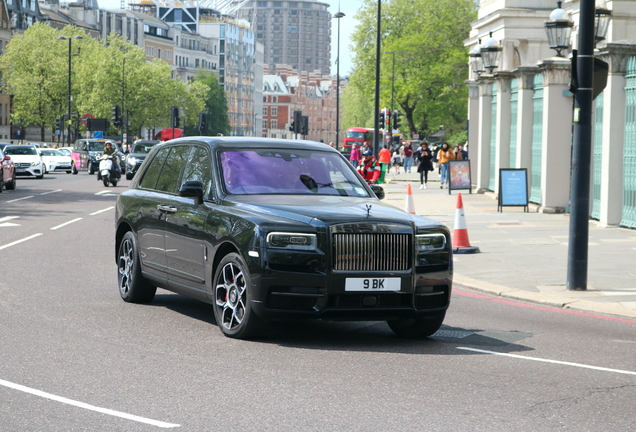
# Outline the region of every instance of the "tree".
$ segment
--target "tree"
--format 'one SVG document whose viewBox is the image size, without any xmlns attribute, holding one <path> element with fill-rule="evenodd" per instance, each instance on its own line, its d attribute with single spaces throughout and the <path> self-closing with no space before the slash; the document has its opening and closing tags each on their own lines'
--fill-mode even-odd
<svg viewBox="0 0 636 432">
<path fill-rule="evenodd" d="M 219 82 L 216 74 L 201 71 L 196 74 L 194 83 L 199 83 L 205 85 L 208 89 L 204 97 L 205 103 L 203 111 L 206 115 L 206 127 L 202 134 L 207 136 L 226 135 L 230 133 L 230 125 L 228 115 L 228 109 L 225 91 Z M 200 135 L 197 129 L 190 133 Z"/>
<path fill-rule="evenodd" d="M 476 9 L 474 0 L 391 0 L 382 7 L 382 52 L 395 52 L 395 72 L 393 76 L 393 54 L 383 54 L 381 65 L 381 108 L 390 106 L 392 83 L 394 88 L 395 108 L 403 112 L 410 132 L 425 136 L 443 125 L 450 134 L 465 127 L 467 91 L 463 82 L 467 76 L 467 57 L 463 42 L 468 36 L 471 22 L 476 18 Z M 375 46 L 377 22 L 377 1 L 365 0 L 357 15 L 359 23 L 352 37 L 354 52 L 354 69 L 350 83 L 372 100 L 375 87 Z M 373 118 L 373 108 L 368 115 Z"/>
<path fill-rule="evenodd" d="M 58 31 L 43 23 L 36 23 L 27 29 L 23 36 L 14 36 L 0 59 L 0 67 L 3 71 L 4 84 L 4 91 L 13 95 L 12 121 L 19 121 L 25 124 L 36 125 L 40 127 L 42 141 L 46 127 L 54 127 L 56 118 L 62 113 L 67 111 L 67 72 L 68 56 L 56 55 L 56 51 L 61 51 L 66 48 L 63 53 L 67 54 L 67 46 L 57 39 Z"/>
</svg>

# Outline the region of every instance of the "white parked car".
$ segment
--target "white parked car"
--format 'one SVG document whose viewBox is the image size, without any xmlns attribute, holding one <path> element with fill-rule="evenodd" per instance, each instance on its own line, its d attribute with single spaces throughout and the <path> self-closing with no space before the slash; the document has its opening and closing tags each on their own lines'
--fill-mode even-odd
<svg viewBox="0 0 636 432">
<path fill-rule="evenodd" d="M 37 148 L 32 145 L 10 145 L 5 147 L 4 154 L 10 156 L 15 165 L 15 171 L 17 176 L 34 176 L 39 179 L 43 178 L 45 171 L 44 164 Z"/>
<path fill-rule="evenodd" d="M 49 173 L 59 171 L 64 171 L 69 174 L 71 173 L 71 159 L 70 155 L 66 155 L 62 152 L 56 149 L 38 149 L 45 166 L 45 173 Z"/>
</svg>

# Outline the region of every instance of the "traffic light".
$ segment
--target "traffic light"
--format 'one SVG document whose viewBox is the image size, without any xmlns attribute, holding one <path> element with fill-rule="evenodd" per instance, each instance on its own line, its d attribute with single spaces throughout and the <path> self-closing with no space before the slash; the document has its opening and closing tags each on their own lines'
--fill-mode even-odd
<svg viewBox="0 0 636 432">
<path fill-rule="evenodd" d="M 60 129 L 61 131 L 61 118 L 56 118 L 55 121 L 55 129 L 59 131 Z"/>
<path fill-rule="evenodd" d="M 296 121 L 292 120 L 290 125 L 289 127 L 289 131 L 294 132 L 296 131 L 295 126 L 295 122 Z"/>
<path fill-rule="evenodd" d="M 172 106 L 171 109 L 171 123 L 173 128 L 178 128 L 180 123 L 179 112 L 179 107 L 177 106 Z"/>
<path fill-rule="evenodd" d="M 112 109 L 112 115 L 111 120 L 113 125 L 118 128 L 122 126 L 122 120 L 119 105 L 115 105 Z"/>
<path fill-rule="evenodd" d="M 299 111 L 294 111 L 294 121 L 293 119 L 294 131 L 295 133 L 299 134 L 301 133 L 302 123 L 302 111 L 298 110 Z"/>
<path fill-rule="evenodd" d="M 204 135 L 207 126 L 206 123 L 206 114 L 204 113 L 200 113 L 199 118 L 199 124 L 198 128 L 199 132 L 200 135 Z"/>
<path fill-rule="evenodd" d="M 396 109 L 393 113 L 393 129 L 399 129 L 400 123 L 400 117 L 403 115 L 397 110 Z"/>
<path fill-rule="evenodd" d="M 381 129 L 385 129 L 385 115 L 384 111 L 381 111 L 379 114 L 379 128 Z"/>
<path fill-rule="evenodd" d="M 305 135 L 305 136 L 308 135 L 309 127 L 309 117 L 307 116 L 302 116 L 302 118 L 300 134 Z"/>
</svg>

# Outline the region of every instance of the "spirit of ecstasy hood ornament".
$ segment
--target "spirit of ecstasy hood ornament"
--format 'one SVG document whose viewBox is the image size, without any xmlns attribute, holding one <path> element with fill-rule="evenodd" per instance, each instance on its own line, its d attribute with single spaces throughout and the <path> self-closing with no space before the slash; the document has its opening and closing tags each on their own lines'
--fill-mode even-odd
<svg viewBox="0 0 636 432">
<path fill-rule="evenodd" d="M 372 206 L 373 205 L 368 204 L 366 205 L 367 211 L 367 217 L 370 217 L 370 213 Z"/>
</svg>

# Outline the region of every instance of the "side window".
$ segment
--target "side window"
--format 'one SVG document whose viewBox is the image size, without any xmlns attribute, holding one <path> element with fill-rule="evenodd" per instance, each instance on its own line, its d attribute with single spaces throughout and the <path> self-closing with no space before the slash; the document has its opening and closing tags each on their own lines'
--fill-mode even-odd
<svg viewBox="0 0 636 432">
<path fill-rule="evenodd" d="M 154 189 L 162 167 L 164 163 L 169 152 L 170 148 L 163 148 L 158 152 L 152 160 L 150 166 L 146 170 L 140 183 L 140 187 L 144 189 Z"/>
<path fill-rule="evenodd" d="M 171 193 L 176 193 L 179 178 L 187 157 L 190 148 L 190 146 L 180 146 L 172 147 L 164 163 L 155 188 L 156 190 Z"/>
<path fill-rule="evenodd" d="M 203 185 L 203 197 L 208 199 L 211 189 L 212 182 L 211 179 L 211 160 L 209 155 L 205 148 L 199 147 L 192 148 L 192 151 L 184 171 L 182 182 L 191 181 L 201 181 Z"/>
</svg>

